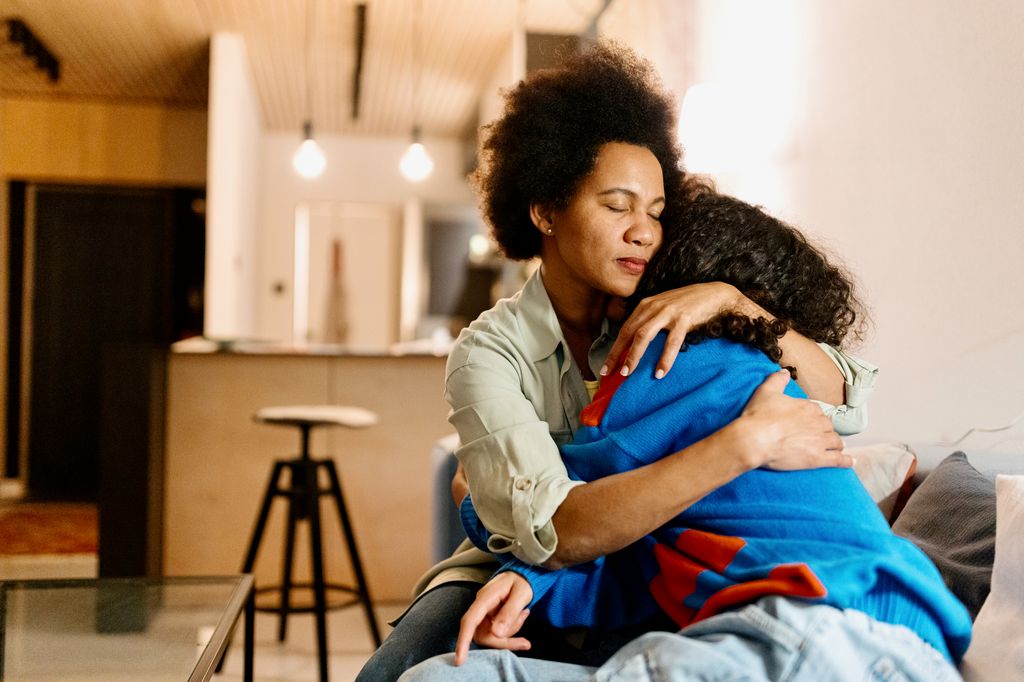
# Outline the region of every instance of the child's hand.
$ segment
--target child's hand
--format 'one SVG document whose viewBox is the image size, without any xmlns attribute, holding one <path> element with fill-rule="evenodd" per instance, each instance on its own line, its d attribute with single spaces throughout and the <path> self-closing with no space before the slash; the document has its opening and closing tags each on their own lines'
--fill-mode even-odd
<svg viewBox="0 0 1024 682">
<path fill-rule="evenodd" d="M 522 626 L 529 614 L 527 607 L 533 596 L 532 589 L 527 581 L 515 572 L 507 571 L 495 576 L 479 590 L 475 599 L 462 618 L 455 651 L 455 663 L 460 666 L 467 658 L 471 640 L 488 648 L 515 650 L 527 650 L 532 646 L 526 638 L 514 636 Z"/>
</svg>

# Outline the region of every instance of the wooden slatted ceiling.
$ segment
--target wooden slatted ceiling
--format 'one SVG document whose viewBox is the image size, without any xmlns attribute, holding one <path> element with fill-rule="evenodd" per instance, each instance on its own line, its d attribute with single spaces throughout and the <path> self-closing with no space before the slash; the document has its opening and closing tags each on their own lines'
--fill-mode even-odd
<svg viewBox="0 0 1024 682">
<path fill-rule="evenodd" d="M 51 84 L 41 72 L 33 71 L 26 57 L 5 58 L 0 66 L 0 93 L 36 96 L 60 96 L 165 101 L 196 105 L 203 105 L 208 80 L 205 65 L 208 38 L 194 9 L 190 17 L 166 1 L 111 3 L 107 0 L 0 0 L 0 18 L 20 17 L 61 61 L 62 79 L 57 85 Z M 19 77 L 9 77 L 8 68 L 17 63 Z M 145 11 L 132 11 L 132 6 L 145 7 Z M 7 49 L 15 49 L 8 42 Z"/>
<path fill-rule="evenodd" d="M 510 43 L 511 30 L 520 14 L 529 30 L 565 33 L 581 32 L 601 4 L 601 0 L 422 0 L 421 59 L 413 64 L 414 0 L 368 0 L 367 32 L 359 120 L 351 120 L 351 91 L 354 62 L 355 0 L 1 0 L 0 19 L 20 17 L 61 61 L 62 80 L 54 86 L 7 40 L 6 27 L 0 36 L 0 96 L 75 98 L 164 103 L 177 106 L 205 107 L 208 88 L 209 36 L 216 31 L 238 32 L 244 37 L 267 128 L 298 131 L 305 117 L 306 1 L 315 18 L 311 49 L 310 81 L 313 116 L 318 131 L 369 134 L 408 134 L 414 123 L 413 84 L 417 68 L 421 69 L 419 121 L 426 135 L 461 135 L 474 125 L 479 94 Z"/>
</svg>

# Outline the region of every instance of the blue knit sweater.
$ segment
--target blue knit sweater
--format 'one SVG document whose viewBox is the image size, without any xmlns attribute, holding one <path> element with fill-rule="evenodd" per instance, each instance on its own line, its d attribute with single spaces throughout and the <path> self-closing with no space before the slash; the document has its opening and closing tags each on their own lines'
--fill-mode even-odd
<svg viewBox="0 0 1024 682">
<path fill-rule="evenodd" d="M 531 611 L 558 627 L 580 626 L 611 630 L 644 622 L 661 610 L 682 626 L 769 595 L 785 595 L 863 612 L 881 621 L 907 626 L 950 659 L 958 662 L 969 645 L 971 624 L 968 612 L 945 587 L 934 565 L 911 543 L 895 535 L 851 469 L 828 468 L 785 473 L 762 469 L 748 472 L 703 498 L 660 529 L 624 549 L 597 560 L 556 571 L 525 564 L 508 554 L 498 555 L 506 567 L 526 577 L 534 591 Z M 584 414 L 574 441 L 561 449 L 570 477 L 586 481 L 637 468 L 696 443 L 738 417 L 754 391 L 778 366 L 756 349 L 722 339 L 703 341 L 680 354 L 672 371 L 660 381 L 652 378 L 665 341 L 663 333 L 649 347 L 642 361 L 628 379 L 608 377 Z M 484 549 L 487 535 L 467 497 L 461 512 L 469 538 Z M 793 381 L 785 392 L 794 397 L 807 397 Z"/>
</svg>

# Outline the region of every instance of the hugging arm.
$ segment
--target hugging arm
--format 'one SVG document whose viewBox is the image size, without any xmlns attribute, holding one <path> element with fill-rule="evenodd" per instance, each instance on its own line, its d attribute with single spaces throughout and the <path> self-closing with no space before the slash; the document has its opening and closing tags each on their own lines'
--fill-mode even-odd
<svg viewBox="0 0 1024 682">
<path fill-rule="evenodd" d="M 602 373 L 613 371 L 621 364 L 629 372 L 636 368 L 648 345 L 661 330 L 668 330 L 668 338 L 661 358 L 657 366 L 658 371 L 666 373 L 670 370 L 688 333 L 695 328 L 723 312 L 734 312 L 753 318 L 761 317 L 772 319 L 772 315 L 733 286 L 722 282 L 704 282 L 666 291 L 643 299 L 622 326 L 618 337 L 612 347 Z M 835 406 L 844 405 L 847 399 L 843 374 L 833 357 L 816 343 L 791 328 L 779 341 L 783 354 L 780 365 L 798 367 L 798 382 L 811 399 Z"/>
<path fill-rule="evenodd" d="M 701 441 L 649 465 L 587 483 L 570 480 L 547 423 L 539 417 L 538 399 L 523 394 L 530 365 L 497 337 L 486 345 L 478 340 L 472 354 L 457 361 L 449 371 L 445 395 L 452 408 L 450 420 L 459 432 L 462 444 L 458 452 L 480 519 L 491 533 L 489 551 L 509 552 L 528 564 L 557 568 L 604 556 L 644 536 L 711 491 L 753 468 L 797 469 L 851 465 L 851 459 L 842 453 L 842 444 L 833 427 L 843 418 L 855 422 L 843 403 L 826 417 L 816 405 L 782 395 L 787 377 L 769 378 L 736 420 Z M 870 372 L 858 370 L 856 363 L 841 364 L 842 352 L 831 358 L 822 348 L 791 331 L 782 339 L 783 363 L 798 366 L 803 384 L 830 383 L 833 393 L 845 393 Z M 724 301 L 735 301 L 735 288 L 713 282 L 699 298 L 712 300 L 706 310 L 720 309 Z M 544 401 L 559 401 L 562 397 L 558 385 L 545 388 Z M 857 393 L 862 405 L 872 382 L 863 382 Z M 825 393 L 808 384 L 804 389 L 812 399 Z M 665 345 L 671 351 L 673 331 Z M 815 369 L 822 360 L 828 367 Z M 637 497 L 636 490 L 650 493 Z"/>
<path fill-rule="evenodd" d="M 853 460 L 842 452 L 842 444 L 830 421 L 814 403 L 785 396 L 782 392 L 789 380 L 788 372 L 780 371 L 769 376 L 756 391 L 738 418 L 720 430 L 684 449 L 642 467 L 596 480 L 573 489 L 556 512 L 553 519 L 560 536 L 571 538 L 570 542 L 560 542 L 554 556 L 543 565 L 549 568 L 558 568 L 590 560 L 618 550 L 659 527 L 710 492 L 750 470 L 761 467 L 783 470 L 803 469 L 827 466 L 850 466 Z"/>
<path fill-rule="evenodd" d="M 737 420 L 688 448 L 640 468 L 586 483 L 570 480 L 554 442 L 521 391 L 518 376 L 490 367 L 476 368 L 471 378 L 463 374 L 474 368 L 460 368 L 449 381 L 449 398 L 453 408 L 452 419 L 465 443 L 459 451 L 479 518 L 492 533 L 488 550 L 510 552 L 526 563 L 556 568 L 588 561 L 618 550 L 654 530 L 711 491 L 751 469 L 763 466 L 784 469 L 850 465 L 850 458 L 841 453 L 842 444 L 827 418 L 813 405 L 781 394 L 789 377 L 783 373 L 769 377 Z M 501 406 L 488 412 L 488 423 L 484 426 L 478 412 L 481 400 Z M 454 396 L 471 396 L 474 402 L 464 405 Z"/>
</svg>

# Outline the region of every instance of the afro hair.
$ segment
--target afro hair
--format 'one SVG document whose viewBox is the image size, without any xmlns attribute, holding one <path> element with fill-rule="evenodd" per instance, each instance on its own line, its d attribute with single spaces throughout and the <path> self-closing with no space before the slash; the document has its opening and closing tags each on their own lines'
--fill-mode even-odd
<svg viewBox="0 0 1024 682">
<path fill-rule="evenodd" d="M 505 94 L 505 109 L 498 119 L 483 127 L 481 164 L 472 177 L 480 196 L 481 208 L 503 253 L 510 259 L 525 260 L 539 255 L 542 241 L 530 218 L 530 206 L 535 204 L 564 209 L 583 179 L 593 170 L 600 149 L 605 143 L 620 142 L 644 147 L 653 153 L 662 167 L 666 190 L 682 186 L 681 152 L 676 139 L 676 110 L 674 97 L 666 90 L 651 64 L 627 48 L 604 41 L 568 58 L 560 67 L 535 72 Z"/>
</svg>

